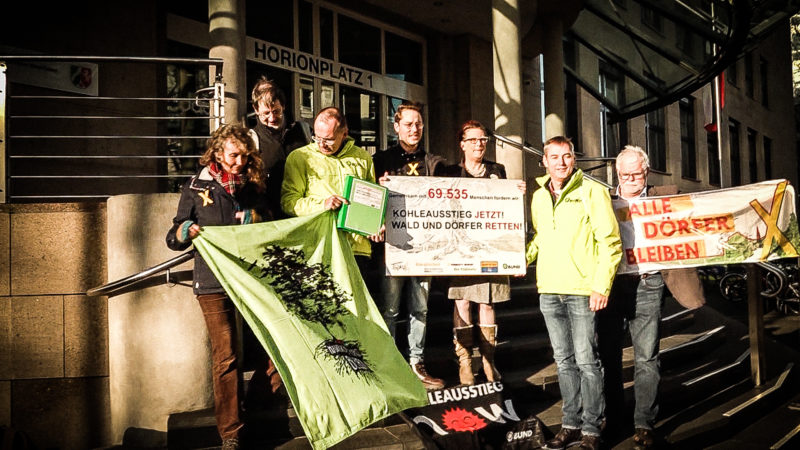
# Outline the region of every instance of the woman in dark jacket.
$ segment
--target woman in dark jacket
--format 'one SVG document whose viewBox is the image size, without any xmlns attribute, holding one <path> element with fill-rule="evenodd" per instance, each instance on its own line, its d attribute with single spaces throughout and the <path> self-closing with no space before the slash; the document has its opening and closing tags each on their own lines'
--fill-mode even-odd
<svg viewBox="0 0 800 450">
<path fill-rule="evenodd" d="M 482 358 L 484 372 L 488 381 L 499 381 L 500 375 L 494 364 L 497 328 L 495 317 L 494 304 L 510 300 L 509 280 L 507 276 L 465 276 L 451 278 L 447 297 L 454 300 L 454 339 L 455 351 L 459 361 L 459 376 L 461 384 L 468 385 L 475 384 L 471 366 L 471 359 L 473 344 L 473 327 L 471 315 L 471 303 L 478 303 L 479 347 Z M 485 127 L 479 121 L 469 120 L 462 125 L 458 138 L 462 153 L 461 163 L 447 167 L 444 176 L 498 179 L 505 179 L 506 175 L 504 165 L 484 159 L 488 138 Z M 520 189 L 525 192 L 525 184 L 521 181 Z"/>
<path fill-rule="evenodd" d="M 208 142 L 208 148 L 199 161 L 203 169 L 183 186 L 176 216 L 166 238 L 168 247 L 174 250 L 184 250 L 190 246 L 192 239 L 198 236 L 203 226 L 236 225 L 258 222 L 268 215 L 262 160 L 247 129 L 238 125 L 226 125 L 215 131 Z M 193 288 L 205 318 L 211 343 L 215 413 L 219 433 L 225 450 L 238 448 L 239 431 L 243 427 L 239 417 L 239 378 L 235 344 L 235 308 L 216 278 L 200 255 L 195 253 L 194 261 Z"/>
</svg>

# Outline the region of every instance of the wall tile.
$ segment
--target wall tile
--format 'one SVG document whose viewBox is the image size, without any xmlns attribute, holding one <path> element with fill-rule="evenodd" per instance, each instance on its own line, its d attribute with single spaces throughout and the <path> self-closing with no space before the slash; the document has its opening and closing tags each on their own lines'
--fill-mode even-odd
<svg viewBox="0 0 800 450">
<path fill-rule="evenodd" d="M 0 380 L 6 380 L 10 379 L 12 375 L 11 366 L 11 352 L 12 354 L 11 338 L 12 334 L 11 329 L 11 301 L 10 297 L 0 297 Z"/>
<path fill-rule="evenodd" d="M 10 219 L 10 227 L 11 295 L 78 294 L 106 282 L 106 259 L 105 250 L 106 234 L 105 209 L 90 211 L 78 211 L 31 213 L 13 213 Z"/>
<path fill-rule="evenodd" d="M 104 447 L 109 445 L 109 432 L 110 414 L 107 377 L 95 377 L 91 378 L 77 378 L 33 380 L 21 380 L 12 382 L 11 394 L 14 401 L 12 408 L 12 426 L 24 432 L 30 437 L 37 448 L 82 449 Z"/>
<path fill-rule="evenodd" d="M 0 296 L 6 296 L 10 295 L 10 217 L 8 213 L 0 212 Z"/>
<path fill-rule="evenodd" d="M 64 312 L 65 348 L 64 356 L 66 377 L 100 376 L 108 376 L 108 336 L 107 297 L 64 296 Z"/>
<path fill-rule="evenodd" d="M 5 426 L 10 426 L 11 422 L 11 381 L 0 381 L 0 427 Z"/>
<path fill-rule="evenodd" d="M 28 378 L 64 377 L 64 337 L 63 314 L 63 298 L 59 296 L 41 296 L 37 297 L 10 297 L 11 323 L 11 378 L 15 379 Z"/>
</svg>

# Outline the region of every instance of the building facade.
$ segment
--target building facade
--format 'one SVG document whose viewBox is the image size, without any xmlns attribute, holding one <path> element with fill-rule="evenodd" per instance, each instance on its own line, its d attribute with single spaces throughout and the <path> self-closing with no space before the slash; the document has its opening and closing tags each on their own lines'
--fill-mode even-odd
<svg viewBox="0 0 800 450">
<path fill-rule="evenodd" d="M 615 46 L 620 61 L 603 60 L 567 32 L 581 11 L 581 2 L 513 2 L 520 52 L 498 44 L 492 17 L 500 1 L 426 1 L 407 11 L 393 2 L 298 0 L 206 2 L 144 0 L 133 5 L 91 2 L 76 19 L 68 4 L 37 11 L 36 5 L 16 4 L 0 20 L 0 54 L 19 55 L 205 58 L 222 54 L 225 66 L 237 75 L 224 78 L 229 98 L 225 116 L 252 121 L 249 91 L 261 75 L 276 80 L 288 94 L 288 109 L 296 120 L 312 121 L 318 109 L 333 105 L 343 110 L 356 143 L 373 154 L 395 143 L 391 118 L 402 100 L 425 103 L 425 148 L 455 164 L 460 158 L 456 134 L 461 123 L 472 118 L 539 149 L 544 137 L 563 133 L 572 137 L 582 158 L 612 157 L 626 144 L 639 145 L 651 155 L 651 184 L 676 184 L 686 193 L 779 178 L 798 184 L 788 21 L 779 25 L 761 44 L 750 49 L 726 71 L 724 103 L 720 117 L 708 117 L 714 98 L 710 84 L 643 115 L 623 119 L 597 97 L 624 99 L 631 87 L 618 62 L 635 60 L 624 46 Z M 207 379 L 184 387 L 173 405 L 148 402 L 162 394 L 113 380 L 136 369 L 129 359 L 117 362 L 121 354 L 157 355 L 164 371 L 197 370 L 197 365 L 178 366 L 172 355 L 189 348 L 202 359 L 206 346 L 161 344 L 202 340 L 202 317 L 193 314 L 190 289 L 179 286 L 135 297 L 85 297 L 86 290 L 166 259 L 162 239 L 178 197 L 168 197 L 196 169 L 195 160 L 209 131 L 208 106 L 185 100 L 137 103 L 137 98 L 187 98 L 214 82 L 214 72 L 205 65 L 178 61 L 142 64 L 131 61 L 91 65 L 97 90 L 81 97 L 111 98 L 100 104 L 70 98 L 54 105 L 29 96 L 63 94 L 65 89 L 41 80 L 41 75 L 20 76 L 20 61 L 6 60 L 6 139 L 2 139 L 5 204 L 0 207 L 0 424 L 27 432 L 39 447 L 86 448 L 118 443 L 131 433 L 162 440 L 168 414 L 210 406 Z M 535 187 L 534 177 L 543 173 L 538 157 L 495 142 L 487 156 L 508 165 Z M 637 1 L 615 2 L 632 25 L 657 28 L 655 16 Z M 519 70 L 518 97 L 499 94 L 497 66 Z M 145 328 L 120 332 L 132 315 L 155 330 L 173 330 L 146 342 L 136 340 Z M 117 115 L 118 120 L 46 119 L 32 123 L 23 116 L 50 113 L 65 115 Z M 675 48 L 681 45 L 682 31 L 665 23 L 659 33 Z M 601 161 L 580 162 L 600 179 L 613 183 Z M 174 305 L 147 303 L 150 298 L 182 298 Z M 45 72 L 52 72 L 53 62 L 23 63 Z M 125 135 L 124 139 L 85 139 L 106 134 Z M 43 139 L 64 134 L 84 136 L 80 139 Z M 105 206 L 107 196 L 121 196 L 113 208 Z M 142 413 L 156 403 L 163 411 Z M 555 60 L 561 77 L 550 75 Z M 129 117 L 168 117 L 164 121 Z M 712 121 L 719 131 L 706 131 Z M 647 71 L 632 63 L 635 72 Z"/>
</svg>

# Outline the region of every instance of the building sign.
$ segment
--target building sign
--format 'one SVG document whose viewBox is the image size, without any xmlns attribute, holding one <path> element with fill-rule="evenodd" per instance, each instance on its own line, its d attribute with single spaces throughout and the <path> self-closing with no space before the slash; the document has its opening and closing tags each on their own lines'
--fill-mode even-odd
<svg viewBox="0 0 800 450">
<path fill-rule="evenodd" d="M 258 39 L 247 37 L 246 44 L 246 54 L 248 60 L 257 62 L 290 71 L 369 91 L 401 98 L 413 98 L 424 103 L 426 99 L 425 89 L 421 86 L 348 65 Z"/>
<path fill-rule="evenodd" d="M 8 80 L 12 82 L 17 83 L 92 96 L 98 96 L 98 65 L 93 63 L 75 62 L 18 61 L 17 61 L 10 64 L 7 72 Z"/>
<path fill-rule="evenodd" d="M 621 199 L 614 199 L 615 213 L 619 222 L 623 246 L 623 256 L 618 273 L 644 272 L 672 268 L 761 261 L 786 257 L 797 257 L 800 246 L 793 187 L 785 180 L 774 180 L 739 187 L 682 195 L 659 197 L 643 197 L 631 202 Z"/>
<path fill-rule="evenodd" d="M 518 188 L 518 180 L 392 176 L 387 185 L 390 191 L 385 223 L 386 229 L 386 273 L 391 276 L 436 275 L 505 275 L 526 274 L 523 194 Z"/>
</svg>

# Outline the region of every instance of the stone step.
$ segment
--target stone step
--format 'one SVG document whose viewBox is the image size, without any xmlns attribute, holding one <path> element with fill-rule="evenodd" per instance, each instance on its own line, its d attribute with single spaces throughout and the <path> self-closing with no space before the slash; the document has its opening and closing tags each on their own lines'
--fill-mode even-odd
<svg viewBox="0 0 800 450">
<path fill-rule="evenodd" d="M 768 415 L 774 414 L 798 416 L 797 411 L 778 408 L 796 393 L 796 387 L 792 385 L 797 382 L 798 376 L 791 362 L 781 374 L 771 380 L 763 386 L 753 387 L 749 380 L 744 383 L 747 388 L 744 392 L 731 396 L 718 395 L 716 404 L 692 405 L 679 413 L 679 415 L 689 415 L 700 410 L 702 412 L 692 421 L 679 420 L 680 424 L 674 427 L 667 437 L 668 442 L 682 446 L 704 446 L 720 442 L 721 437 L 725 437 L 726 445 L 730 444 L 729 437 Z M 763 448 L 769 448 L 769 444 L 765 442 Z M 774 422 L 785 422 L 776 418 Z"/>
</svg>

